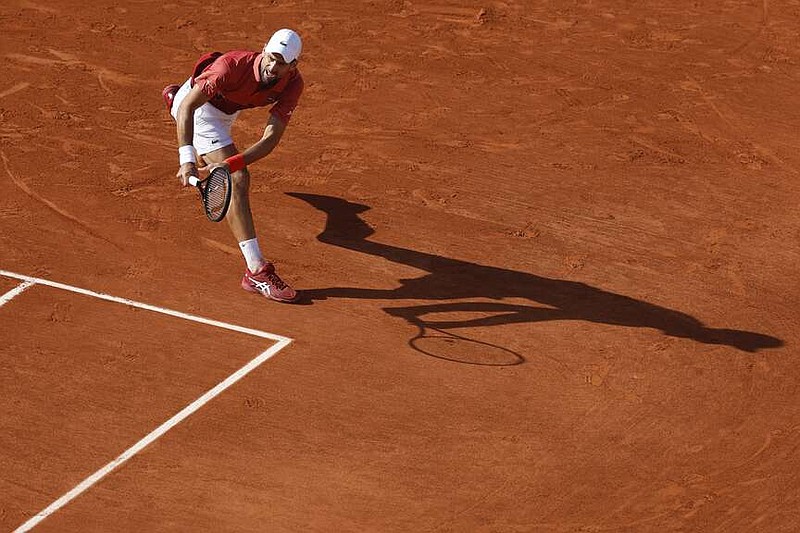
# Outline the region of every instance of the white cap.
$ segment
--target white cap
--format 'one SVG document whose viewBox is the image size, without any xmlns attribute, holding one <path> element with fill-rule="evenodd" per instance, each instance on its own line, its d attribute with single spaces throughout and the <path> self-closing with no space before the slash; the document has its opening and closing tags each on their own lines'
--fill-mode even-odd
<svg viewBox="0 0 800 533">
<path fill-rule="evenodd" d="M 270 39 L 266 44 L 263 50 L 264 54 L 271 53 L 279 53 L 288 64 L 299 58 L 302 48 L 302 42 L 300 37 L 295 31 L 288 29 L 280 29 L 272 35 Z"/>
</svg>

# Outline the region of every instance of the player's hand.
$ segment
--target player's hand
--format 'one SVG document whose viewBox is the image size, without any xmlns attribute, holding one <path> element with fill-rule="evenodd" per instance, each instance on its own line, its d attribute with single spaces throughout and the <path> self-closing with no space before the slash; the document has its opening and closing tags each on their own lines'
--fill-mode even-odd
<svg viewBox="0 0 800 533">
<path fill-rule="evenodd" d="M 199 175 L 204 179 L 210 175 L 213 170 L 219 167 L 223 167 L 227 170 L 230 170 L 228 164 L 224 162 L 218 163 L 212 163 L 198 168 Z"/>
<path fill-rule="evenodd" d="M 180 168 L 177 174 L 177 176 L 180 180 L 183 187 L 189 186 L 189 177 L 192 176 L 198 177 L 198 170 L 194 163 L 184 163 Z"/>
</svg>

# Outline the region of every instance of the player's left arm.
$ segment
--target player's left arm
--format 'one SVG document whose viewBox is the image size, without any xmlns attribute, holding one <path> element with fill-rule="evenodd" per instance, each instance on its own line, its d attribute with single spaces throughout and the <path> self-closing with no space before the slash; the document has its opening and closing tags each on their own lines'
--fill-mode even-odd
<svg viewBox="0 0 800 533">
<path fill-rule="evenodd" d="M 216 166 L 223 166 L 232 172 L 238 168 L 246 167 L 270 154 L 278 144 L 286 128 L 286 124 L 278 117 L 273 114 L 271 114 L 261 139 L 243 151 L 240 155 L 229 157 L 223 162 L 210 164 L 198 170 L 204 175 L 211 172 Z M 242 157 L 239 162 L 233 161 L 238 157 Z M 235 168 L 230 168 L 232 166 L 241 165 Z"/>
<path fill-rule="evenodd" d="M 281 95 L 280 99 L 270 111 L 268 121 L 261 139 L 238 155 L 227 158 L 225 163 L 229 168 L 232 164 L 235 168 L 245 167 L 269 155 L 276 147 L 280 141 L 303 91 L 304 84 L 301 76 L 298 75 L 291 83 L 287 90 Z"/>
<path fill-rule="evenodd" d="M 286 128 L 286 124 L 278 117 L 274 114 L 270 113 L 268 122 L 261 139 L 252 145 L 243 152 L 244 161 L 246 165 L 252 164 L 256 161 L 265 157 L 271 153 L 278 144 Z"/>
<path fill-rule="evenodd" d="M 299 101 L 304 87 L 303 77 L 298 74 L 292 80 L 281 95 L 278 102 L 271 108 L 268 121 L 261 139 L 243 152 L 244 164 L 250 164 L 270 154 L 278 144 Z"/>
</svg>

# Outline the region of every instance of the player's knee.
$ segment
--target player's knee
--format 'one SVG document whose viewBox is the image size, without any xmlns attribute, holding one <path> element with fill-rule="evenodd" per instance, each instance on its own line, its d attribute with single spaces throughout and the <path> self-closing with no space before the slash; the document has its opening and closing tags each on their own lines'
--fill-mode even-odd
<svg viewBox="0 0 800 533">
<path fill-rule="evenodd" d="M 246 193 L 249 189 L 250 179 L 250 175 L 247 167 L 240 170 L 232 173 L 232 185 L 235 192 L 240 193 Z"/>
</svg>

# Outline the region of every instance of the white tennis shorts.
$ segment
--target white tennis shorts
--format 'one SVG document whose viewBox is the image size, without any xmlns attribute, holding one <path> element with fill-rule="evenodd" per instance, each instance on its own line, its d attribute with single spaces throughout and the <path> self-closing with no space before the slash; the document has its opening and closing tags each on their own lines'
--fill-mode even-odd
<svg viewBox="0 0 800 533">
<path fill-rule="evenodd" d="M 230 116 L 207 102 L 195 111 L 194 118 L 194 131 L 193 144 L 198 154 L 203 155 L 234 143 L 231 134 L 232 125 L 238 115 L 238 111 Z M 177 112 L 182 101 L 191 89 L 189 78 L 181 87 L 175 96 L 171 111 L 173 118 L 177 118 Z"/>
</svg>

